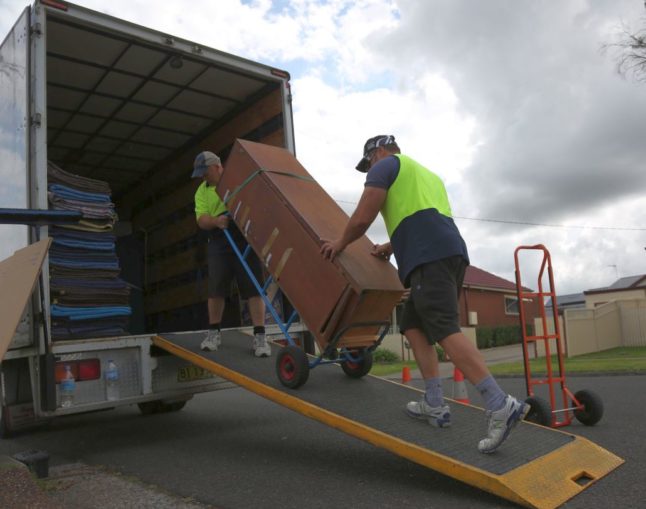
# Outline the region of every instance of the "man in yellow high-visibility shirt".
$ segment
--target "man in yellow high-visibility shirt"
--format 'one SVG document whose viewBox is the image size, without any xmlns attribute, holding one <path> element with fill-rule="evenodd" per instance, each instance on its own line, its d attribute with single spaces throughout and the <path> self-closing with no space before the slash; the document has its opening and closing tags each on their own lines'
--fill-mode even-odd
<svg viewBox="0 0 646 509">
<path fill-rule="evenodd" d="M 241 263 L 227 240 L 223 230 L 228 229 L 240 250 L 244 251 L 246 241 L 234 223 L 229 220 L 226 207 L 216 192 L 216 186 L 220 179 L 223 169 L 220 158 L 212 152 L 204 151 L 195 158 L 192 178 L 203 179 L 195 194 L 195 211 L 198 227 L 208 232 L 208 305 L 209 327 L 206 337 L 201 344 L 201 350 L 216 351 L 221 342 L 221 321 L 225 305 L 225 298 L 229 291 L 232 280 L 236 278 L 241 297 L 248 299 L 249 309 L 254 330 L 252 349 L 255 357 L 270 357 L 271 349 L 266 340 L 264 324 L 265 306 L 263 301 Z M 262 266 L 255 253 L 251 252 L 246 259 L 256 279 L 262 282 Z"/>
<path fill-rule="evenodd" d="M 363 156 L 356 169 L 367 174 L 364 190 L 357 207 L 339 239 L 324 242 L 320 250 L 326 258 L 333 259 L 349 244 L 362 236 L 381 211 L 391 242 L 374 246 L 372 254 L 384 258 L 395 255 L 401 282 L 411 291 L 403 310 L 401 329 L 412 347 L 416 361 L 425 382 L 426 390 L 421 400 L 407 403 L 406 410 L 411 417 L 426 420 L 437 428 L 451 425 L 450 407 L 444 403 L 437 352 L 434 344 L 439 343 L 456 366 L 477 389 L 484 399 L 488 421 L 488 434 L 477 445 L 481 453 L 493 453 L 504 441 L 513 427 L 529 412 L 531 406 L 503 392 L 489 371 L 480 352 L 460 330 L 458 300 L 469 259 L 466 246 L 453 220 L 445 186 L 438 176 L 411 158 L 402 154 L 393 135 L 379 135 L 367 140 L 364 146 Z"/>
</svg>

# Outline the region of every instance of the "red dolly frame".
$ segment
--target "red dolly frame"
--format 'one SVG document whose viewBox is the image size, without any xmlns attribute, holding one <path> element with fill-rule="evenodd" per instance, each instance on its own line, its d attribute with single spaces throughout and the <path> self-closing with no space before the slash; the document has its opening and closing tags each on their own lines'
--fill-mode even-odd
<svg viewBox="0 0 646 509">
<path fill-rule="evenodd" d="M 529 246 L 519 246 L 514 252 L 517 293 L 522 338 L 524 363 L 528 402 L 532 408 L 529 419 L 555 428 L 570 425 L 574 417 L 584 424 L 593 425 L 600 420 L 603 414 L 603 405 L 601 399 L 591 391 L 583 390 L 573 394 L 566 385 L 563 350 L 550 253 L 543 244 Z M 543 256 L 537 280 L 538 292 L 525 292 L 521 280 L 519 253 L 523 250 L 542 251 Z M 532 378 L 529 360 L 528 344 L 543 341 L 545 352 L 547 378 Z M 528 335 L 524 302 L 526 298 L 537 298 L 543 334 L 539 335 Z M 549 335 L 545 306 L 545 297 L 551 297 L 554 333 Z M 534 394 L 534 387 L 538 385 L 548 385 L 549 393 L 549 404 Z M 558 363 L 558 377 L 553 371 L 550 343 L 551 338 L 555 340 Z M 562 399 L 562 408 L 557 408 L 555 384 L 560 384 Z M 546 268 L 549 282 L 548 292 L 543 290 L 543 280 Z"/>
</svg>

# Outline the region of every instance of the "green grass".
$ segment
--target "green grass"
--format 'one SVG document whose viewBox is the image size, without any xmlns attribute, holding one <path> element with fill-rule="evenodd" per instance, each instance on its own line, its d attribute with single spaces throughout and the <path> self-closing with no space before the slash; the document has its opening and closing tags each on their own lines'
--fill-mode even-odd
<svg viewBox="0 0 646 509">
<path fill-rule="evenodd" d="M 564 359 L 565 374 L 572 373 L 646 373 L 646 347 L 622 347 Z M 489 366 L 493 375 L 524 375 L 524 368 L 523 361 L 497 364 Z M 533 375 L 546 374 L 546 358 L 530 359 L 530 368 Z M 553 373 L 558 374 L 558 358 L 554 354 L 551 358 Z"/>
<path fill-rule="evenodd" d="M 646 373 L 646 347 L 622 347 L 564 359 L 566 376 L 569 373 Z M 390 363 L 375 363 L 370 373 L 377 376 L 383 376 L 401 373 L 403 366 L 408 366 L 412 369 L 417 369 L 414 361 L 399 362 Z M 524 375 L 524 365 L 522 361 L 508 363 L 490 364 L 489 368 L 494 375 Z M 544 358 L 530 360 L 530 366 L 533 376 L 538 376 L 546 374 L 546 362 Z M 553 373 L 558 375 L 558 362 L 556 356 L 551 356 Z"/>
</svg>

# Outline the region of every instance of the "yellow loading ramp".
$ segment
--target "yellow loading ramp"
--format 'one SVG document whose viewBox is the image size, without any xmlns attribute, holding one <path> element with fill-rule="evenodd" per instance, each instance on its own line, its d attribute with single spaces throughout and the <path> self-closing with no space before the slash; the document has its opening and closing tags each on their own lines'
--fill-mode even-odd
<svg viewBox="0 0 646 509">
<path fill-rule="evenodd" d="M 452 402 L 452 428 L 436 429 L 424 422 L 410 419 L 402 410 L 407 402 L 420 396 L 418 390 L 369 375 L 357 380 L 346 376 L 338 365 L 321 365 L 311 372 L 307 384 L 296 390 L 288 389 L 281 385 L 275 373 L 275 356 L 280 346 L 273 345 L 272 359 L 256 359 L 251 354 L 251 337 L 237 331 L 224 331 L 221 346 L 217 352 L 201 352 L 199 345 L 204 336 L 199 333 L 164 334 L 153 339 L 155 345 L 171 353 L 278 404 L 448 476 L 526 507 L 546 509 L 559 506 L 622 464 L 622 459 L 581 437 L 528 423 L 521 423 L 501 448 L 493 454 L 485 455 L 477 451 L 477 440 L 485 434 L 485 418 L 482 409 Z"/>
</svg>

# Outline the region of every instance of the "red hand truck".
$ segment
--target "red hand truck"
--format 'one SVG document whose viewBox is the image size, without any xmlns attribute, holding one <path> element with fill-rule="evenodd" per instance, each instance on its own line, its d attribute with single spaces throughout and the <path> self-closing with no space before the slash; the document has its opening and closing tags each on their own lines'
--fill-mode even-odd
<svg viewBox="0 0 646 509">
<path fill-rule="evenodd" d="M 525 401 L 532 407 L 526 419 L 545 426 L 560 427 L 570 425 L 574 417 L 583 424 L 592 426 L 597 423 L 603 415 L 603 402 L 597 394 L 588 390 L 581 390 L 574 394 L 567 388 L 563 356 L 563 349 L 556 296 L 550 254 L 545 246 L 539 244 L 531 246 L 521 246 L 516 249 L 514 255 L 518 305 L 523 344 L 523 353 L 526 383 L 528 397 Z M 542 259 L 537 279 L 537 292 L 528 291 L 522 286 L 519 253 L 524 250 L 542 251 Z M 546 371 L 546 378 L 532 378 L 528 347 L 531 343 L 535 346 L 542 342 L 544 348 Z M 538 299 L 539 317 L 542 327 L 542 334 L 528 334 L 527 320 L 524 303 L 534 299 Z M 549 332 L 545 306 L 546 297 L 551 298 L 553 333 Z M 549 392 L 549 403 L 544 399 L 535 395 L 534 386 L 546 385 Z M 560 385 L 562 400 L 562 408 L 557 408 L 557 397 L 555 388 L 556 384 Z M 557 358 L 558 375 L 554 373 L 552 357 L 553 353 L 552 344 Z M 544 292 L 543 285 L 546 268 L 549 288 Z"/>
</svg>

